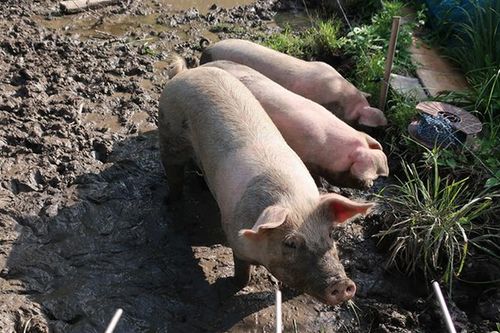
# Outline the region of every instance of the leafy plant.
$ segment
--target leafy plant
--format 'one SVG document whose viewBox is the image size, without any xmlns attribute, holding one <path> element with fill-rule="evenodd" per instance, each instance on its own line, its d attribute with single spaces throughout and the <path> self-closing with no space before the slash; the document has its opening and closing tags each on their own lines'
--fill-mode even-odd
<svg viewBox="0 0 500 333">
<path fill-rule="evenodd" d="M 500 239 L 500 232 L 487 232 L 478 221 L 481 217 L 485 219 L 492 208 L 493 197 L 498 198 L 498 193 L 474 195 L 469 189 L 470 182 L 468 178 L 457 180 L 440 177 L 438 157 L 435 151 L 428 151 L 431 161 L 431 167 L 430 172 L 419 172 L 415 164 L 402 163 L 404 170 L 404 179 L 398 179 L 398 183 L 385 188 L 382 194 L 387 193 L 382 199 L 390 206 L 395 218 L 395 222 L 375 235 L 383 240 L 390 238 L 390 256 L 388 262 L 388 266 L 394 266 L 408 274 L 421 270 L 427 278 L 436 279 L 441 279 L 451 287 L 453 278 L 460 275 L 472 245 L 492 253 L 498 253 L 498 247 L 497 243 Z"/>
<path fill-rule="evenodd" d="M 345 42 L 345 39 L 339 37 L 339 34 L 341 26 L 340 21 L 336 20 L 330 20 L 326 21 L 320 21 L 313 27 L 305 31 L 304 36 L 304 47 L 306 56 L 310 58 L 320 55 L 327 56 L 339 52 Z"/>
<path fill-rule="evenodd" d="M 381 11 L 373 16 L 370 24 L 365 24 L 354 28 L 348 33 L 344 48 L 345 52 L 353 57 L 356 63 L 356 67 L 352 78 L 357 87 L 364 91 L 370 93 L 374 96 L 378 96 L 379 81 L 383 78 L 386 54 L 390 38 L 393 16 L 402 16 L 405 6 L 401 1 L 382 1 L 383 7 Z M 411 23 L 401 25 L 398 40 L 397 48 L 394 61 L 394 68 L 393 72 L 401 74 L 413 73 L 415 69 L 408 50 L 412 42 L 412 37 L 413 31 L 418 26 L 423 24 L 424 15 L 422 11 L 418 11 L 416 19 Z"/>
<path fill-rule="evenodd" d="M 391 92 L 389 96 L 387 110 L 386 115 L 391 125 L 396 127 L 399 133 L 406 131 L 409 124 L 413 118 L 415 118 L 418 113 L 416 107 L 417 101 L 411 95 L 407 94 L 404 95 L 392 92 Z"/>
</svg>

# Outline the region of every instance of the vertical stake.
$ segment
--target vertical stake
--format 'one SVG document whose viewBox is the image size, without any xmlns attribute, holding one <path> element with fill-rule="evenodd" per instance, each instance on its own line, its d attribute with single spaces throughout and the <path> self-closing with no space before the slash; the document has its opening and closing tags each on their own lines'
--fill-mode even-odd
<svg viewBox="0 0 500 333">
<path fill-rule="evenodd" d="M 443 296 L 439 285 L 438 282 L 434 281 L 433 280 L 432 285 L 435 293 L 439 303 L 441 309 L 444 316 L 444 319 L 449 333 L 456 333 L 456 329 L 455 328 L 447 306 Z"/>
<path fill-rule="evenodd" d="M 384 112 L 388 90 L 390 76 L 392 69 L 396 47 L 397 39 L 399 31 L 401 16 L 394 16 L 393 19 L 391 31 L 391 35 L 389 44 L 385 66 L 385 70 L 384 77 L 382 82 L 381 87 L 379 102 L 379 109 Z"/>
</svg>

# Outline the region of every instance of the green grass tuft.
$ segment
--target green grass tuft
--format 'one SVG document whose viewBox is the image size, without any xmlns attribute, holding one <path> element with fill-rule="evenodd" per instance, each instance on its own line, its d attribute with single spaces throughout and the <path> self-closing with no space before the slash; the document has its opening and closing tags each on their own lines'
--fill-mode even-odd
<svg viewBox="0 0 500 333">
<path fill-rule="evenodd" d="M 384 189 L 382 199 L 390 206 L 394 216 L 394 222 L 376 235 L 382 239 L 390 238 L 390 256 L 387 265 L 395 267 L 408 274 L 421 270 L 427 278 L 441 280 L 451 288 L 454 277 L 459 276 L 470 252 L 470 245 L 496 256 L 499 249 L 500 234 L 497 229 L 490 232 L 485 229 L 484 225 L 478 222 L 481 219 L 486 220 L 493 208 L 493 198 L 498 199 L 498 192 L 487 195 L 476 195 L 468 189 L 473 181 L 466 178 L 458 180 L 440 176 L 437 150 L 428 152 L 430 169 L 422 172 L 413 164 L 409 164 L 403 161 L 404 177 L 395 184 Z"/>
</svg>

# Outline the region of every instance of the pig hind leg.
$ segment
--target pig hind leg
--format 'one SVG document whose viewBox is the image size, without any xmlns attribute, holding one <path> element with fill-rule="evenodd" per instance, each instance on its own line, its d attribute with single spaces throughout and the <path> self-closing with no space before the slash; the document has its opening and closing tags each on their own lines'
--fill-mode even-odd
<svg viewBox="0 0 500 333">
<path fill-rule="evenodd" d="M 160 135 L 160 151 L 162 163 L 165 171 L 169 188 L 168 201 L 176 201 L 181 199 L 184 180 L 184 172 L 186 163 L 189 161 L 192 155 L 192 149 L 188 141 L 182 137 L 170 137 Z"/>
</svg>

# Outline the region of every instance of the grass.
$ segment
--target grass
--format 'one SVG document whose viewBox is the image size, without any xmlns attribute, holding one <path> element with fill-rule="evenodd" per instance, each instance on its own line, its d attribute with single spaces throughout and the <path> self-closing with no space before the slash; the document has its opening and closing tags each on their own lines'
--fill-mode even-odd
<svg viewBox="0 0 500 333">
<path fill-rule="evenodd" d="M 265 45 L 279 51 L 296 57 L 310 60 L 320 56 L 326 56 L 339 53 L 345 41 L 339 35 L 341 24 L 339 20 L 332 20 L 324 21 L 320 20 L 315 22 L 313 26 L 300 33 L 293 33 L 288 26 L 280 33 L 272 35 L 264 42 Z"/>
<path fill-rule="evenodd" d="M 442 38 L 434 36 L 433 43 L 442 45 L 443 52 L 457 64 L 463 71 L 472 89 L 467 94 L 469 99 L 474 101 L 475 109 L 486 115 L 492 107 L 498 111 L 500 107 L 500 85 L 498 81 L 500 66 L 500 1 L 490 0 L 484 0 L 481 7 L 477 1 L 470 0 L 469 7 L 470 11 L 460 8 L 465 19 L 461 21 L 444 22 L 444 29 L 440 30 Z"/>
<path fill-rule="evenodd" d="M 427 150 L 430 161 L 430 170 L 420 171 L 415 164 L 409 164 L 403 161 L 404 175 L 397 183 L 384 189 L 381 197 L 394 215 L 394 221 L 374 236 L 390 240 L 388 265 L 395 267 L 408 275 L 421 270 L 427 279 L 442 280 L 451 289 L 453 278 L 459 276 L 470 253 L 471 245 L 499 259 L 500 247 L 500 233 L 494 228 L 487 233 L 483 228 L 494 206 L 493 201 L 499 197 L 498 192 L 494 193 L 476 195 L 468 189 L 473 181 L 466 178 L 458 180 L 440 176 L 437 151 Z"/>
</svg>

